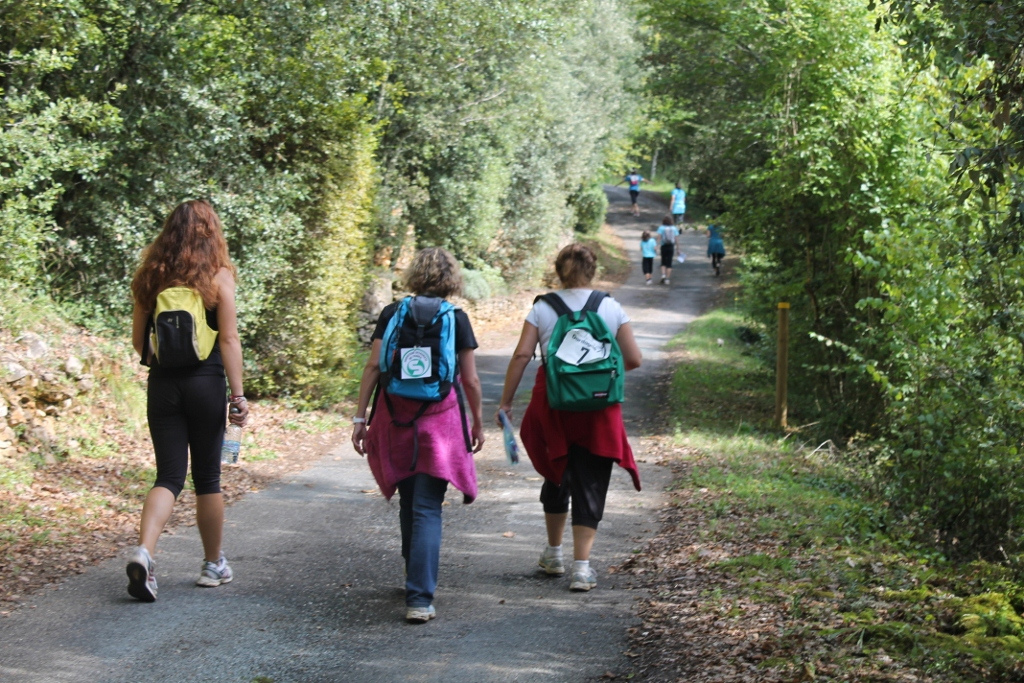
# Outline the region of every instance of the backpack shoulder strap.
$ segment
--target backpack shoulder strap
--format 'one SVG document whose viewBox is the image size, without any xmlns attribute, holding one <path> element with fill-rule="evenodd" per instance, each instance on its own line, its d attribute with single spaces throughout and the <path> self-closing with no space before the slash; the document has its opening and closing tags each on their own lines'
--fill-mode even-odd
<svg viewBox="0 0 1024 683">
<path fill-rule="evenodd" d="M 601 303 L 605 298 L 609 296 L 608 293 L 597 290 L 593 290 L 582 310 L 585 311 L 591 311 L 597 313 Z"/>
<path fill-rule="evenodd" d="M 147 316 L 144 333 L 143 348 L 140 360 L 140 364 L 147 367 L 151 366 L 150 358 L 152 354 L 151 335 L 155 326 L 154 318 L 155 314 L 155 310 Z"/>
<path fill-rule="evenodd" d="M 573 312 L 556 292 L 550 292 L 545 294 L 537 296 L 534 301 L 535 305 L 539 301 L 544 301 L 552 307 L 558 317 L 565 315 L 571 315 Z"/>
<path fill-rule="evenodd" d="M 399 333 L 399 329 L 403 324 L 408 311 L 409 304 L 411 301 L 411 297 L 406 297 L 398 302 L 391 317 L 386 326 L 381 339 L 382 343 L 379 364 L 382 373 L 386 374 L 390 372 L 391 368 L 391 356 L 398 338 Z"/>
<path fill-rule="evenodd" d="M 398 301 L 391 319 L 396 321 L 400 324 L 408 314 L 412 299 L 412 297 L 406 297 Z"/>
<path fill-rule="evenodd" d="M 458 322 L 457 313 L 462 312 L 461 308 L 446 300 L 441 300 L 438 311 L 439 316 L 451 315 L 453 333 L 455 332 Z"/>
</svg>

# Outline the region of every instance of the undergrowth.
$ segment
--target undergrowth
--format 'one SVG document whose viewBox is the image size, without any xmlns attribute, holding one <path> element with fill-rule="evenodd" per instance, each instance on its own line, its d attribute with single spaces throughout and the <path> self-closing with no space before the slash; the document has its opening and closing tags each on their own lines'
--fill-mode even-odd
<svg viewBox="0 0 1024 683">
<path fill-rule="evenodd" d="M 982 562 L 955 564 L 897 519 L 863 468 L 850 455 L 812 443 L 802 443 L 799 431 L 782 432 L 772 429 L 774 378 L 748 352 L 751 333 L 736 310 L 717 310 L 693 322 L 674 343 L 684 358 L 673 375 L 670 416 L 676 448 L 685 454 L 686 474 L 672 485 L 675 491 L 691 493 L 687 503 L 704 521 L 698 533 L 708 545 L 735 549 L 728 557 L 709 557 L 707 565 L 726 577 L 743 580 L 744 600 L 783 603 L 788 617 L 782 637 L 804 642 L 802 649 L 762 665 L 802 672 L 803 680 L 883 680 L 880 672 L 918 672 L 938 681 L 1017 681 L 1024 670 L 1024 587 L 1018 567 Z"/>
</svg>

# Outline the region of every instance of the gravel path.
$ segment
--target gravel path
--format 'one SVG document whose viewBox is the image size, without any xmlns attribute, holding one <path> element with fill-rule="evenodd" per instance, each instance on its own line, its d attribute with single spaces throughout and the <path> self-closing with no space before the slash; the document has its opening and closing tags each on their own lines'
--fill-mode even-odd
<svg viewBox="0 0 1024 683">
<path fill-rule="evenodd" d="M 159 600 L 153 604 L 137 603 L 126 595 L 123 560 L 107 562 L 44 592 L 0 622 L 0 680 L 26 682 L 87 681 L 200 681 L 277 683 L 315 681 L 587 681 L 627 667 L 625 632 L 634 623 L 633 602 L 640 595 L 625 576 L 608 572 L 651 536 L 669 474 L 662 467 L 645 461 L 643 434 L 658 432 L 659 376 L 665 373 L 661 346 L 710 304 L 717 284 L 704 257 L 705 237 L 691 232 L 681 238 L 688 262 L 674 271 L 672 286 L 644 286 L 639 267 L 639 232 L 659 221 L 665 206 L 642 196 L 643 216 L 631 218 L 625 189 L 606 188 L 612 201 L 608 221 L 623 239 L 637 268 L 615 295 L 630 314 L 644 354 L 644 367 L 628 375 L 626 415 L 645 490 L 635 493 L 625 472 L 617 467 L 592 561 L 599 574 L 599 586 L 588 593 L 569 593 L 568 578 L 549 578 L 537 571 L 536 558 L 545 541 L 539 494 L 540 479 L 525 460 L 517 467 L 506 466 L 497 429 L 489 430 L 487 448 L 477 457 L 481 492 L 475 504 L 462 506 L 460 493 L 448 492 L 436 620 L 420 627 L 405 624 L 397 504 L 380 497 L 366 465 L 346 442 L 312 468 L 243 499 L 227 511 L 226 547 L 237 578 L 232 584 L 209 590 L 193 586 L 201 560 L 197 532 L 189 527 L 163 537 L 158 553 Z M 509 335 L 506 348 L 480 349 L 477 362 L 484 382 L 485 416 L 492 415 L 515 338 Z M 525 381 L 518 397 L 524 406 L 530 391 Z"/>
</svg>

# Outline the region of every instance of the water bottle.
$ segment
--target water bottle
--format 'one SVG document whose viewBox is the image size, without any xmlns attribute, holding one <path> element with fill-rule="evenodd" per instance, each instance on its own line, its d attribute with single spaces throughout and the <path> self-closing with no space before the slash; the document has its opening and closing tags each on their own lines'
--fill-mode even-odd
<svg viewBox="0 0 1024 683">
<path fill-rule="evenodd" d="M 237 464 L 240 451 L 240 445 L 242 434 L 242 427 L 236 424 L 229 424 L 226 429 L 222 447 L 221 462 L 224 464 Z M 232 412 L 239 412 L 237 408 L 231 407 Z"/>
<path fill-rule="evenodd" d="M 504 410 L 499 410 L 499 417 L 503 430 L 503 438 L 508 464 L 514 465 L 519 463 L 518 449 L 512 424 L 507 414 Z"/>
</svg>

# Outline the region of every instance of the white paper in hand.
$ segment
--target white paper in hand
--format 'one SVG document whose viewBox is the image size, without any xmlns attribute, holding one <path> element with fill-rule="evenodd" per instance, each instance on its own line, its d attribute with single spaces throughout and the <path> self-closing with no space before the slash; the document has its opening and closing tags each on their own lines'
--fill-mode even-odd
<svg viewBox="0 0 1024 683">
<path fill-rule="evenodd" d="M 610 344 L 597 341 L 587 330 L 570 330 L 563 339 L 555 355 L 564 362 L 577 366 L 606 359 L 610 354 Z"/>
</svg>

